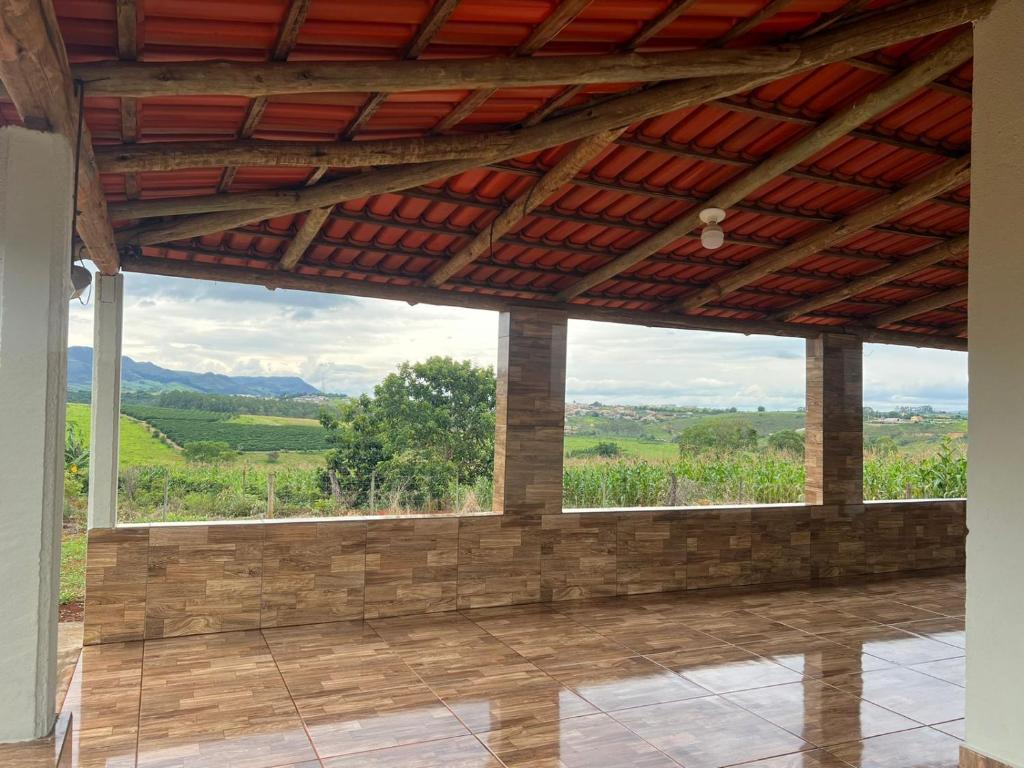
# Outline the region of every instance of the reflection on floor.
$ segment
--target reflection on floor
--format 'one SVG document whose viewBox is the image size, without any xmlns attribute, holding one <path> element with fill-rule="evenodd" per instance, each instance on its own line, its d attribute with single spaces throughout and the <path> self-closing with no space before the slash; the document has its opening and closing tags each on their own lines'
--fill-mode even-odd
<svg viewBox="0 0 1024 768">
<path fill-rule="evenodd" d="M 714 768 L 738 765 L 755 768 L 954 768 L 963 731 L 963 578 L 956 575 L 780 591 L 719 594 L 681 593 L 514 607 L 88 647 L 83 653 L 64 706 L 74 714 L 73 765 L 155 768 L 502 768 Z M 18 765 L 12 753 L 0 753 L 0 763 Z"/>
</svg>

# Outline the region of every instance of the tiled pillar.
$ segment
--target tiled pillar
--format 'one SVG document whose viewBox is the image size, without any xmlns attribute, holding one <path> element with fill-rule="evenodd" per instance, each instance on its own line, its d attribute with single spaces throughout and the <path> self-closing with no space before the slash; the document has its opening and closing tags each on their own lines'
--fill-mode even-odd
<svg viewBox="0 0 1024 768">
<path fill-rule="evenodd" d="M 3 586 L 0 617 L 0 742 L 28 740 L 47 735 L 54 724 L 60 551 L 63 501 L 68 293 L 71 245 L 72 157 L 67 141 L 60 136 L 14 127 L 0 128 L 0 582 Z"/>
<path fill-rule="evenodd" d="M 97 273 L 94 278 L 96 282 L 94 290 L 94 331 L 91 412 L 88 517 L 88 528 L 113 528 L 116 524 L 119 444 L 119 418 L 121 371 L 123 275 L 104 275 Z"/>
<path fill-rule="evenodd" d="M 999 0 L 990 16 L 977 24 L 975 38 L 969 285 L 969 415 L 970 425 L 967 521 L 967 694 L 966 746 L 961 765 L 973 768 L 1024 767 L 1024 719 L 1021 712 L 1024 693 L 1024 589 L 1024 465 L 1024 308 L 1020 299 L 1024 283 L 1024 232 L 1018 224 L 1024 204 L 1024 48 L 1020 45 L 1024 23 L 1024 0 Z"/>
<path fill-rule="evenodd" d="M 806 411 L 805 451 L 806 477 L 805 500 L 808 504 L 827 505 L 861 504 L 863 500 L 863 432 L 862 343 L 857 338 L 841 334 L 824 334 L 808 340 L 806 358 Z"/>
<path fill-rule="evenodd" d="M 494 511 L 510 515 L 534 515 L 561 513 L 564 427 L 567 318 L 564 314 L 556 311 L 523 309 L 502 313 L 500 321 L 495 444 Z"/>
</svg>

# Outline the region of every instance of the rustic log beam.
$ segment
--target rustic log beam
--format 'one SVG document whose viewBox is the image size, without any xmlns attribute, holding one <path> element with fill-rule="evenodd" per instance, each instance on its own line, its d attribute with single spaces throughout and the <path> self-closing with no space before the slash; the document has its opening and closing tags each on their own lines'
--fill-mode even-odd
<svg viewBox="0 0 1024 768">
<path fill-rule="evenodd" d="M 794 0 L 770 0 L 765 6 L 753 15 L 739 22 L 717 40 L 715 44 L 719 46 L 723 46 L 751 31 L 783 10 L 788 5 Z"/>
<path fill-rule="evenodd" d="M 876 326 L 883 326 L 897 323 L 909 318 L 967 300 L 968 296 L 968 290 L 967 285 L 936 293 L 913 302 L 871 316 L 867 319 Z"/>
<path fill-rule="evenodd" d="M 626 47 L 633 49 L 640 48 L 651 39 L 655 37 L 674 22 L 691 7 L 700 0 L 673 0 L 668 7 L 658 16 L 643 26 L 629 42 Z"/>
<path fill-rule="evenodd" d="M 849 0 L 846 4 L 834 11 L 824 14 L 813 24 L 807 28 L 799 32 L 794 38 L 801 39 L 813 34 L 818 33 L 844 19 L 857 13 L 865 8 L 872 0 Z"/>
<path fill-rule="evenodd" d="M 835 304 L 877 287 L 888 284 L 902 277 L 910 275 L 948 259 L 960 256 L 968 250 L 970 240 L 966 234 L 903 260 L 854 280 L 836 289 L 809 299 L 785 310 L 778 319 L 791 321 L 815 310 Z"/>
<path fill-rule="evenodd" d="M 294 269 L 302 259 L 307 249 L 319 232 L 330 213 L 330 208 L 313 209 L 307 213 L 303 223 L 293 237 L 278 264 L 278 268 L 286 271 Z"/>
<path fill-rule="evenodd" d="M 270 57 L 272 61 L 286 61 L 297 41 L 299 32 L 308 14 L 310 0 L 291 0 L 279 30 L 278 36 Z M 253 136 L 268 104 L 268 99 L 264 96 L 259 96 L 250 102 L 246 115 L 238 134 L 240 139 L 248 139 Z M 237 171 L 237 167 L 229 165 L 222 174 L 217 191 L 224 192 L 230 188 Z"/>
<path fill-rule="evenodd" d="M 524 217 L 572 180 L 580 170 L 606 150 L 623 130 L 619 129 L 588 137 L 579 143 L 538 180 L 536 184 L 507 208 L 485 229 L 426 280 L 426 284 L 437 288 L 485 252 L 490 246 L 514 228 Z"/>
<path fill-rule="evenodd" d="M 962 24 L 986 12 L 995 0 L 935 0 L 926 6 L 909 8 L 848 27 L 840 33 L 826 33 L 805 40 L 797 63 L 782 73 L 771 73 L 756 77 L 738 75 L 671 82 L 606 102 L 599 106 L 517 131 L 511 148 L 500 149 L 482 145 L 476 160 L 454 160 L 378 169 L 360 176 L 323 183 L 298 192 L 249 193 L 233 196 L 251 208 L 245 211 L 199 215 L 169 223 L 145 224 L 118 234 L 119 243 L 145 245 L 215 232 L 272 216 L 283 215 L 430 183 L 491 162 L 496 162 L 561 144 L 668 112 L 735 94 L 788 75 Z"/>
<path fill-rule="evenodd" d="M 823 226 L 776 253 L 757 259 L 739 271 L 680 301 L 675 308 L 687 311 L 695 310 L 788 265 L 798 262 L 879 223 L 901 215 L 938 194 L 968 184 L 970 177 L 970 157 L 950 161 L 900 190 L 869 205 L 837 222 Z"/>
<path fill-rule="evenodd" d="M 383 284 L 367 280 L 350 280 L 328 276 L 299 274 L 272 269 L 241 268 L 165 259 L 125 257 L 124 271 L 265 286 L 277 288 L 395 300 L 407 302 L 501 311 L 517 306 L 564 311 L 571 318 L 648 326 L 807 338 L 815 336 L 826 330 L 852 334 L 871 342 L 936 348 L 966 350 L 966 340 L 947 336 L 900 332 L 850 326 L 841 327 L 760 321 L 748 321 L 698 316 L 675 316 L 668 313 L 607 309 L 582 305 L 568 305 L 547 301 L 518 302 L 505 298 L 470 292 L 417 286 Z M 343 271 L 342 267 L 327 267 L 321 269 Z"/>
<path fill-rule="evenodd" d="M 138 57 L 138 10 L 136 0 L 116 0 L 116 21 L 118 58 L 122 61 L 135 61 Z M 139 138 L 139 120 L 138 99 L 123 98 L 120 105 L 121 125 L 121 141 L 125 144 L 134 144 Z M 130 199 L 139 198 L 139 183 L 137 175 L 128 173 L 125 177 L 126 196 Z"/>
<path fill-rule="evenodd" d="M 410 60 L 416 59 L 429 44 L 437 33 L 454 11 L 460 0 L 438 0 L 434 4 L 403 54 L 403 59 Z M 387 94 L 378 92 L 370 95 L 364 103 L 355 117 L 347 127 L 343 135 L 345 139 L 352 139 L 374 115 L 387 98 Z"/>
<path fill-rule="evenodd" d="M 73 151 L 78 145 L 79 107 L 55 13 L 50 0 L 0 0 L 0 78 L 23 121 L 28 127 L 61 133 L 69 142 Z M 79 159 L 77 231 L 91 258 L 103 273 L 116 274 L 120 263 L 88 128 L 82 124 Z"/>
<path fill-rule="evenodd" d="M 529 56 L 539 50 L 551 40 L 593 0 L 561 0 L 557 6 L 515 51 L 514 56 L 518 57 Z M 498 85 L 486 87 L 473 91 L 433 127 L 433 132 L 438 133 L 446 132 L 460 123 L 471 115 L 498 91 Z"/>
<path fill-rule="evenodd" d="M 907 98 L 926 83 L 970 58 L 972 54 L 972 32 L 961 34 L 946 46 L 918 62 L 876 90 L 856 100 L 794 143 L 766 159 L 716 192 L 702 207 L 714 207 L 728 210 L 772 180 L 818 153 L 873 116 L 883 113 Z M 651 256 L 701 225 L 699 208 L 695 207 L 674 221 L 657 234 L 640 243 L 625 254 L 558 295 L 560 299 L 567 301 Z"/>
<path fill-rule="evenodd" d="M 73 69 L 74 78 L 84 81 L 91 96 L 132 97 L 222 95 L 252 97 L 340 92 L 355 93 L 375 92 L 394 93 L 429 90 L 513 88 L 581 83 L 594 84 L 643 82 L 746 73 L 781 72 L 794 63 L 799 51 L 788 48 L 758 48 L 642 54 L 614 54 L 602 56 L 567 56 L 521 59 L 510 58 L 331 63 L 291 62 L 256 63 L 219 61 L 171 63 L 155 62 L 82 64 Z"/>
</svg>

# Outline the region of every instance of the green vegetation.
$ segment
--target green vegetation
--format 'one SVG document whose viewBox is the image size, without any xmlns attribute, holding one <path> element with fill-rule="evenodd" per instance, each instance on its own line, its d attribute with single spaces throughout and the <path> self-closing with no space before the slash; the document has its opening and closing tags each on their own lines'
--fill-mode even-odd
<svg viewBox="0 0 1024 768">
<path fill-rule="evenodd" d="M 379 498 L 395 499 L 421 510 L 458 507 L 470 491 L 476 496 L 490 480 L 493 468 L 495 409 L 495 380 L 493 370 L 446 358 L 434 357 L 417 364 L 404 363 L 375 387 L 374 397 L 363 396 L 347 404 L 338 416 L 326 413 L 320 417 L 332 449 L 326 458 L 330 495 L 336 502 L 359 507 L 377 507 Z"/>
<path fill-rule="evenodd" d="M 324 430 L 317 426 L 307 425 L 284 425 L 243 423 L 232 420 L 232 414 L 201 410 L 185 410 L 158 406 L 138 405 L 124 405 L 122 411 L 130 417 L 146 422 L 179 446 L 184 446 L 193 441 L 217 441 L 227 443 L 231 448 L 241 451 L 269 451 L 278 450 L 311 451 L 326 450 L 328 446 Z"/>
<path fill-rule="evenodd" d="M 86 537 L 85 533 L 66 533 L 62 538 L 61 556 L 60 604 L 64 604 L 81 601 L 84 597 L 85 587 Z"/>
<path fill-rule="evenodd" d="M 728 452 L 749 450 L 757 446 L 758 432 L 747 421 L 720 417 L 716 417 L 703 420 L 684 429 L 677 440 L 681 455 L 695 452 L 708 451 Z"/>
<path fill-rule="evenodd" d="M 770 434 L 767 439 L 767 445 L 774 450 L 798 456 L 803 457 L 805 449 L 805 442 L 803 433 L 786 429 Z"/>
<path fill-rule="evenodd" d="M 198 440 L 187 443 L 183 448 L 182 453 L 186 461 L 206 463 L 221 463 L 234 457 L 236 453 L 228 443 L 220 441 Z"/>
</svg>

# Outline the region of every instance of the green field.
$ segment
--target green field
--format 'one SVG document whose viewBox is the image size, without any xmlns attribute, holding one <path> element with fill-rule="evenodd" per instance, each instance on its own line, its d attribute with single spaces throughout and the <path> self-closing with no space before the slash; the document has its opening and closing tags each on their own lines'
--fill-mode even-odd
<svg viewBox="0 0 1024 768">
<path fill-rule="evenodd" d="M 590 437 L 575 435 L 567 435 L 564 442 L 565 446 L 565 456 L 572 459 L 573 455 L 591 448 L 602 442 L 614 442 L 621 450 L 623 456 L 656 461 L 667 461 L 677 459 L 679 452 L 678 447 L 672 442 L 654 442 L 641 440 L 636 438 Z"/>
<path fill-rule="evenodd" d="M 183 459 L 178 451 L 162 442 L 151 434 L 147 426 L 123 414 L 120 418 L 120 459 L 122 465 L 166 465 L 182 463 Z M 87 442 L 90 431 L 90 405 L 69 403 L 67 407 L 67 422 L 74 425 Z"/>
<path fill-rule="evenodd" d="M 230 418 L 230 423 L 237 424 L 248 424 L 282 426 L 288 426 L 286 425 L 311 427 L 321 429 L 320 423 L 315 419 L 293 417 L 261 415 L 240 414 Z"/>
</svg>

